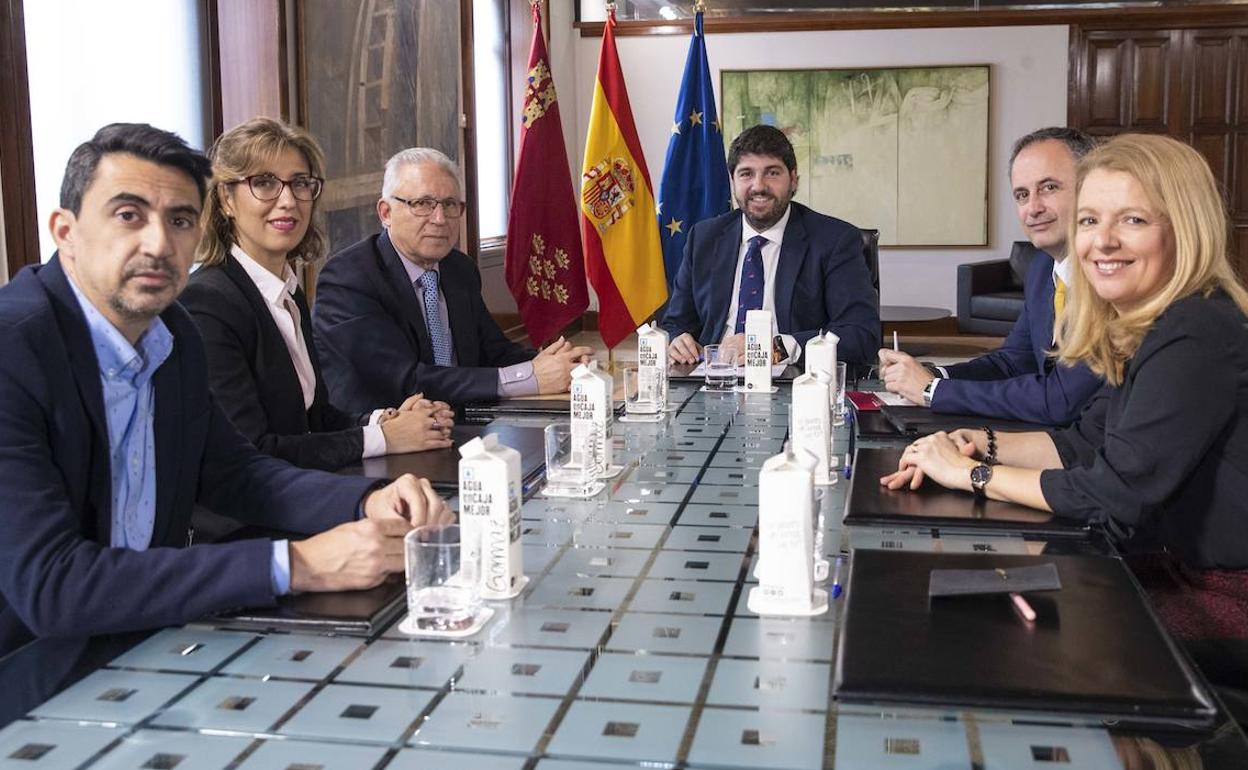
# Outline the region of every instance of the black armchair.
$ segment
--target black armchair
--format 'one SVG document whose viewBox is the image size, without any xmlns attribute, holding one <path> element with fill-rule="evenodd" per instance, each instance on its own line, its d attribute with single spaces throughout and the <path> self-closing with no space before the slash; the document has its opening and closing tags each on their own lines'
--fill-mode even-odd
<svg viewBox="0 0 1248 770">
<path fill-rule="evenodd" d="M 1009 259 L 957 265 L 957 316 L 959 332 L 964 333 L 1002 336 L 1007 335 L 1023 309 L 1023 291 L 1024 277 L 1037 249 L 1028 241 L 1015 241 Z"/>
</svg>

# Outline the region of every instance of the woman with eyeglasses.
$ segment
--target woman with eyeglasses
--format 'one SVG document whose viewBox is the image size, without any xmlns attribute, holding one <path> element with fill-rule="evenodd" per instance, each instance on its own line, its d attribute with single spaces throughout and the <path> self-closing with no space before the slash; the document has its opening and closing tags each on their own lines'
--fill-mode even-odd
<svg viewBox="0 0 1248 770">
<path fill-rule="evenodd" d="M 324 155 L 314 139 L 300 128 L 258 117 L 223 134 L 210 149 L 214 178 L 207 196 L 197 260 L 200 264 L 180 299 L 198 324 L 205 343 L 213 392 L 232 421 L 260 450 L 302 467 L 333 470 L 372 456 L 449 447 L 453 415 L 446 403 L 429 401 L 416 394 L 397 407 L 362 415 L 346 414 L 329 403 L 313 341 L 310 312 L 291 266 L 322 257 L 326 240 L 316 220 L 316 203 L 323 189 Z"/>
<path fill-rule="evenodd" d="M 1248 294 L 1238 280 L 1228 256 L 1228 221 L 1217 184 L 1206 161 L 1191 147 L 1168 137 L 1126 134 L 1114 138 L 1090 152 L 1078 165 L 1076 212 L 1068 242 L 1077 264 L 1064 315 L 1057 326 L 1057 358 L 1064 363 L 1084 362 L 1109 384 L 1089 402 L 1076 425 L 1054 431 L 1004 434 L 965 429 L 921 438 L 906 449 L 898 471 L 880 480 L 891 489 L 915 488 L 927 479 L 993 499 L 1016 502 L 1105 527 L 1124 544 L 1163 621 L 1184 640 L 1248 640 Z"/>
</svg>

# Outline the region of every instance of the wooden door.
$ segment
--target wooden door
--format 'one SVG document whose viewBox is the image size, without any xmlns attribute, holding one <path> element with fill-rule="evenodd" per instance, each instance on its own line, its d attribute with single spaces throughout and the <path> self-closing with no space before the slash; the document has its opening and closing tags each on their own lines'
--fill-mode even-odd
<svg viewBox="0 0 1248 770">
<path fill-rule="evenodd" d="M 1123 29 L 1072 28 L 1070 92 L 1068 116 L 1069 124 L 1103 136 L 1126 132 L 1163 133 L 1190 143 L 1206 157 L 1224 192 L 1232 223 L 1231 248 L 1241 276 L 1248 279 L 1248 26 L 1219 28 Z"/>
</svg>

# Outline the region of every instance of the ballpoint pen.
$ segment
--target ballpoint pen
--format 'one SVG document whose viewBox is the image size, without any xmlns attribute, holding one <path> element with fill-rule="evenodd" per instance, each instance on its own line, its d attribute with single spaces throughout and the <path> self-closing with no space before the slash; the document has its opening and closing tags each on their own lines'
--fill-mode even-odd
<svg viewBox="0 0 1248 770">
<path fill-rule="evenodd" d="M 899 352 L 899 342 L 897 330 L 893 330 L 893 352 Z"/>
<path fill-rule="evenodd" d="M 831 593 L 831 599 L 837 599 L 843 594 L 842 573 L 842 566 L 846 557 L 844 554 L 837 554 L 834 559 Z"/>
</svg>

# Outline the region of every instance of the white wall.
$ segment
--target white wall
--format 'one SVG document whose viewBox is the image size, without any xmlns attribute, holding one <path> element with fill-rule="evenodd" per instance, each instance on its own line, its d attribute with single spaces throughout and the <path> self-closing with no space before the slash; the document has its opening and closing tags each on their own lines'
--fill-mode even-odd
<svg viewBox="0 0 1248 770">
<path fill-rule="evenodd" d="M 956 264 L 1005 255 L 1011 242 L 1022 237 L 1013 209 L 1006 173 L 1010 146 L 1016 137 L 1042 126 L 1066 123 L 1068 27 L 1064 26 L 710 34 L 706 43 L 720 107 L 718 67 L 734 69 L 901 66 L 991 64 L 989 194 L 990 246 L 976 249 L 884 249 L 881 254 L 881 291 L 884 304 L 932 305 L 956 309 Z M 653 185 L 661 176 L 676 97 L 689 41 L 688 35 L 616 37 L 633 111 Z M 572 25 L 571 4 L 553 3 L 550 46 L 574 180 L 579 178 L 601 37 L 581 38 Z M 513 28 L 514 55 L 527 58 L 527 32 Z"/>
<path fill-rule="evenodd" d="M 55 249 L 44 225 L 59 202 L 59 190 L 67 159 L 76 146 L 89 139 L 100 127 L 112 122 L 145 122 L 177 133 L 193 147 L 204 147 L 204 79 L 201 72 L 200 3 L 196 0 L 37 0 L 24 6 L 38 220 L 41 224 L 41 252 L 45 261 Z"/>
</svg>

